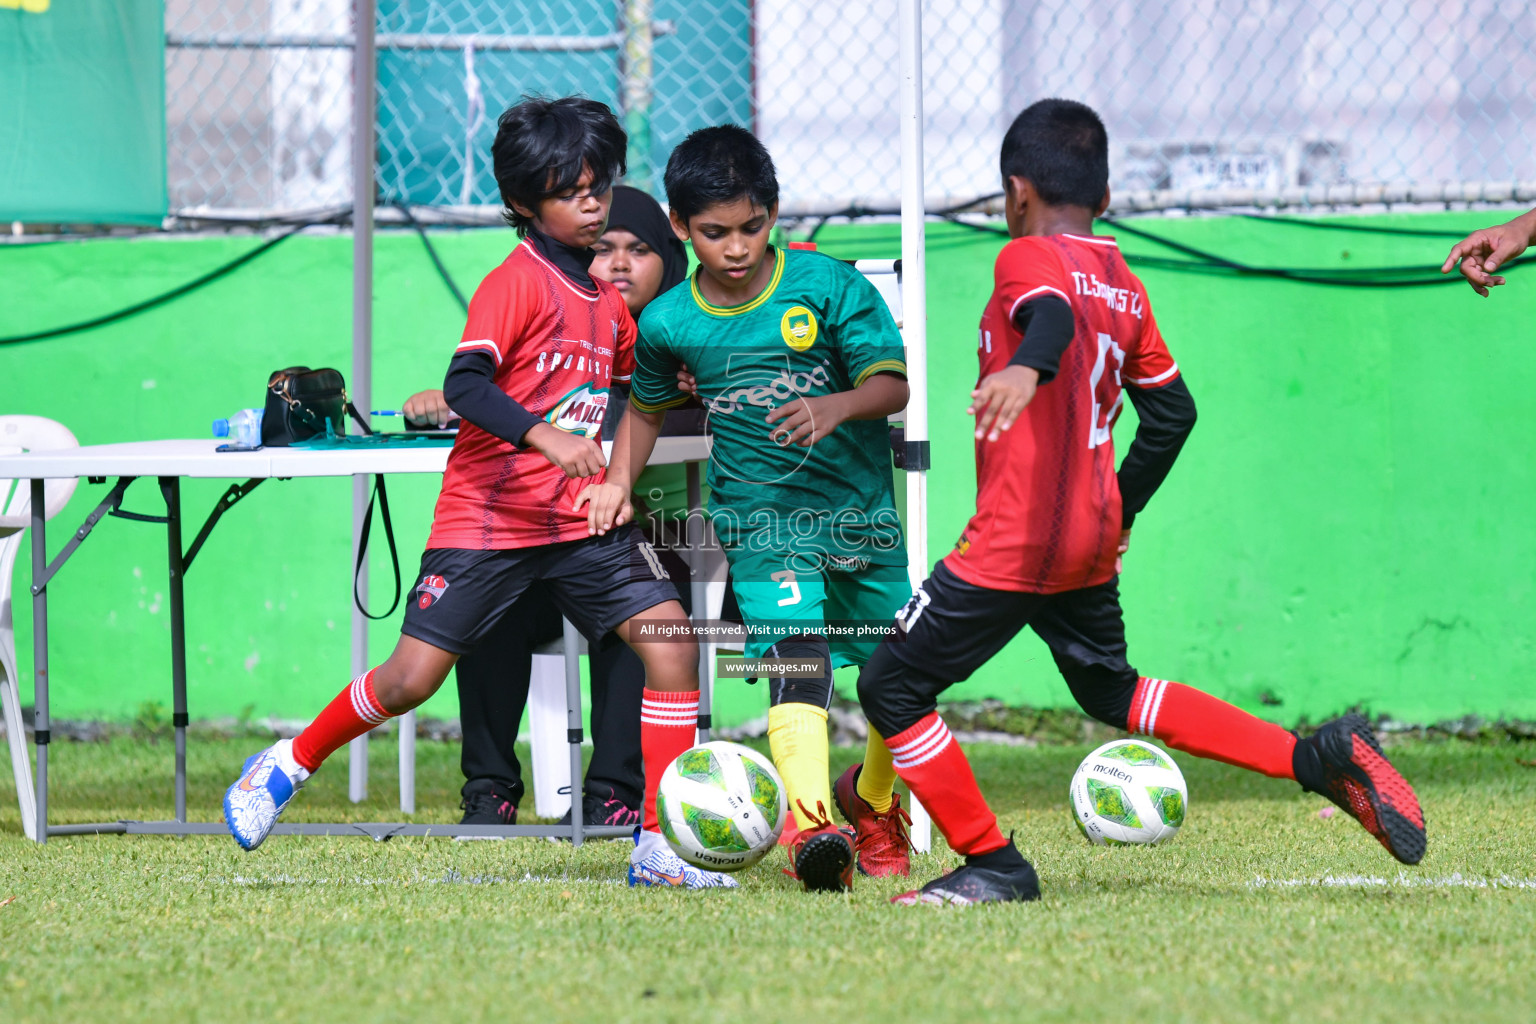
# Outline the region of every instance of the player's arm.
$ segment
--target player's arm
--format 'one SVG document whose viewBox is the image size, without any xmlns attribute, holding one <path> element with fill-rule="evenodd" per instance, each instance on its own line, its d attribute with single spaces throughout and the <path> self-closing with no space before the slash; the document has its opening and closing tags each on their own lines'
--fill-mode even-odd
<svg viewBox="0 0 1536 1024">
<path fill-rule="evenodd" d="M 1536 239 L 1536 210 L 1532 210 L 1506 223 L 1474 232 L 1453 246 L 1442 266 L 1442 273 L 1446 273 L 1459 264 L 1459 269 L 1470 285 L 1480 295 L 1487 298 L 1490 288 L 1505 284 L 1507 279 L 1494 273 L 1497 269 L 1518 256 Z"/>
<path fill-rule="evenodd" d="M 408 429 L 443 429 L 460 418 L 448 405 L 441 389 L 432 389 L 413 394 L 400 406 Z"/>
<path fill-rule="evenodd" d="M 1122 502 L 1122 526 L 1118 549 L 1120 556 L 1128 550 L 1132 523 L 1165 479 L 1196 421 L 1195 404 L 1165 343 L 1149 305 L 1144 301 L 1145 313 L 1140 335 L 1129 349 L 1120 372 L 1124 390 L 1138 414 L 1138 429 L 1117 473 Z M 1122 565 L 1117 557 L 1115 569 L 1118 574 Z"/>
<path fill-rule="evenodd" d="M 631 496 L 635 481 L 651 456 L 666 415 L 665 409 L 655 410 L 642 409 L 631 402 L 619 422 L 612 446 L 612 456 L 604 482 L 587 486 L 577 497 L 573 507 L 579 511 L 585 503 L 588 511 L 589 535 L 600 535 L 631 520 L 634 513 Z"/>
<path fill-rule="evenodd" d="M 629 401 L 615 433 L 611 451 L 612 457 L 603 483 L 589 486 L 578 495 L 574 507 L 579 511 L 585 503 L 588 512 L 589 534 L 600 535 L 634 518 L 631 496 L 635 481 L 651 456 L 668 409 L 687 403 L 690 396 L 677 387 L 678 359 L 665 345 L 666 328 L 653 317 L 643 317 L 649 326 L 650 334 L 637 334 L 630 339 L 632 353 Z"/>
<path fill-rule="evenodd" d="M 792 444 L 807 447 L 828 436 L 844 422 L 862 420 L 883 420 L 905 408 L 910 394 L 906 378 L 893 370 L 872 372 L 857 386 L 851 390 L 797 399 L 773 409 L 766 416 L 773 441 L 784 448 Z"/>
<path fill-rule="evenodd" d="M 1057 373 L 1062 355 L 1075 334 L 1075 320 L 1069 303 L 1054 293 L 1047 293 L 1018 304 L 1012 320 L 1023 338 L 1005 368 L 984 378 L 973 392 L 967 414 L 977 416 L 975 438 L 995 441 L 1011 427 L 1031 401 L 1038 386 L 1049 383 Z"/>
<path fill-rule="evenodd" d="M 449 406 L 468 422 L 515 446 L 534 448 L 571 478 L 593 477 L 604 467 L 602 448 L 590 439 L 561 430 L 546 422 L 507 394 L 495 383 L 496 359 L 487 348 L 463 348 L 451 360 L 442 392 Z"/>
<path fill-rule="evenodd" d="M 644 409 L 631 402 L 619 424 L 612 450 L 612 458 L 606 478 L 608 482 L 620 487 L 626 494 L 633 489 L 636 480 L 645 467 L 653 452 L 666 416 L 666 409 Z"/>
<path fill-rule="evenodd" d="M 1125 389 L 1138 415 L 1138 425 L 1134 439 L 1121 463 L 1118 474 L 1122 503 L 1122 531 L 1129 532 L 1136 514 L 1143 510 L 1167 476 L 1196 422 L 1195 402 L 1181 376 L 1159 387 L 1141 387 L 1128 382 Z"/>
<path fill-rule="evenodd" d="M 909 397 L 902 338 L 890 310 L 874 285 L 849 263 L 822 256 L 828 299 L 823 315 L 827 343 L 835 351 L 854 386 L 849 390 L 791 401 L 770 411 L 766 418 L 771 439 L 778 445 L 808 447 L 828 436 L 846 421 L 883 420 L 905 408 Z"/>
</svg>

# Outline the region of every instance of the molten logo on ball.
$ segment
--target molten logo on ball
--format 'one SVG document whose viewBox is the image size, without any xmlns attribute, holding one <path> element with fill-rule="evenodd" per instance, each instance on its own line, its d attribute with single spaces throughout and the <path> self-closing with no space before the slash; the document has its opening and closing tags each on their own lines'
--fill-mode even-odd
<svg viewBox="0 0 1536 1024">
<path fill-rule="evenodd" d="M 785 822 L 786 806 L 783 784 L 770 762 L 757 752 L 738 744 L 717 741 L 696 746 L 681 754 L 663 773 L 657 798 L 657 811 L 663 835 L 680 858 L 696 866 L 721 871 L 737 871 L 755 864 L 774 847 Z"/>
<path fill-rule="evenodd" d="M 1114 741 L 1095 750 L 1079 765 L 1070 785 L 1070 799 L 1074 820 L 1082 834 L 1097 845 L 1156 844 L 1170 840 L 1184 823 L 1187 811 L 1187 788 L 1181 773 L 1167 752 L 1140 738 Z"/>
</svg>

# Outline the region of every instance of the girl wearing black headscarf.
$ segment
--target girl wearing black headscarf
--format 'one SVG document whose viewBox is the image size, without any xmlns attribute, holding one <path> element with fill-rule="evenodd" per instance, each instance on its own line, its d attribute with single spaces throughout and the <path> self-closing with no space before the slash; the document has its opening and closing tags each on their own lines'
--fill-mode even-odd
<svg viewBox="0 0 1536 1024">
<path fill-rule="evenodd" d="M 638 321 L 642 311 L 654 298 L 685 280 L 689 267 L 687 251 L 660 204 L 647 193 L 629 186 L 614 186 L 607 229 L 593 247 L 596 254 L 589 272 L 611 283 L 621 292 L 633 317 Z M 670 412 L 662 432 L 666 437 L 704 434 L 704 409 L 696 403 Z M 627 403 L 627 389 L 618 384 L 602 429 L 602 440 L 612 440 Z M 639 494 L 652 492 L 657 481 L 651 479 L 644 488 L 636 486 Z M 682 467 L 668 467 L 680 472 Z"/>
<path fill-rule="evenodd" d="M 614 186 L 607 229 L 593 248 L 596 255 L 589 272 L 614 284 L 624 297 L 632 316 L 638 320 L 641 312 L 652 299 L 684 280 L 689 265 L 686 250 L 673 231 L 669 219 L 658 202 L 643 191 L 629 186 Z"/>
</svg>

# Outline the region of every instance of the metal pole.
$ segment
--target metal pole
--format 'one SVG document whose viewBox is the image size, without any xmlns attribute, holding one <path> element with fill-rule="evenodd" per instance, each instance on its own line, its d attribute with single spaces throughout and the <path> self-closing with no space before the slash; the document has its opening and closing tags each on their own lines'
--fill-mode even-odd
<svg viewBox="0 0 1536 1024">
<path fill-rule="evenodd" d="M 581 636 L 569 619 L 562 618 L 563 644 L 563 657 L 566 687 L 568 739 L 570 752 L 571 840 L 574 846 L 580 846 L 583 840 L 584 812 L 582 758 L 581 746 L 583 735 L 579 656 Z"/>
<path fill-rule="evenodd" d="M 36 768 L 35 841 L 40 844 L 47 841 L 47 808 L 48 790 L 47 753 L 50 740 L 47 617 L 47 590 L 45 584 L 35 589 L 33 597 L 34 694 L 34 734 L 37 764 Z M 31 526 L 32 579 L 34 583 L 45 578 L 47 570 L 46 540 L 46 507 L 45 480 L 32 479 L 30 504 Z"/>
<path fill-rule="evenodd" d="M 654 0 L 621 0 L 621 33 L 623 37 L 621 92 L 628 143 L 626 182 L 649 193 L 653 186 L 653 171 L 651 163 L 651 117 L 653 74 L 654 33 L 652 20 Z"/>
<path fill-rule="evenodd" d="M 694 554 L 690 568 L 690 587 L 691 617 L 695 623 L 704 622 L 708 618 L 707 596 L 707 584 L 697 566 L 701 564 L 700 550 L 708 539 L 708 526 L 702 515 L 702 488 L 700 463 L 691 461 L 685 464 L 686 491 L 689 514 L 687 519 L 686 542 L 692 549 Z M 699 645 L 700 656 L 697 743 L 710 742 L 712 727 L 712 703 L 714 676 L 714 657 L 715 645 L 711 641 L 701 640 Z"/>
<path fill-rule="evenodd" d="M 358 409 L 371 408 L 371 340 L 374 183 L 374 143 L 376 48 L 376 0 L 354 0 L 353 125 L 353 319 L 350 397 Z M 350 743 L 349 798 L 356 804 L 367 797 L 367 735 Z M 360 676 L 369 669 L 368 622 L 354 602 L 351 610 L 352 676 Z M 360 538 L 369 489 L 367 475 L 353 476 L 353 522 L 354 552 Z M 357 591 L 366 597 L 369 589 L 366 560 L 357 583 Z"/>
<path fill-rule="evenodd" d="M 179 485 L 179 477 L 159 477 L 159 485 L 167 508 L 167 536 L 173 694 L 172 720 L 175 750 L 175 817 L 178 822 L 186 822 L 186 730 L 188 722 L 187 683 L 185 639 L 184 576 Z"/>
<path fill-rule="evenodd" d="M 902 294 L 904 339 L 910 395 L 905 415 L 904 440 L 925 446 L 929 438 L 927 391 L 927 361 L 925 269 L 925 212 L 923 186 L 923 107 L 921 6 L 919 0 L 899 0 L 900 59 Z M 907 535 L 910 574 L 914 588 L 926 578 L 928 569 L 926 470 L 909 465 L 906 477 Z M 931 824 L 927 812 L 913 797 L 911 809 L 913 847 L 919 852 L 926 852 L 931 846 Z"/>
</svg>

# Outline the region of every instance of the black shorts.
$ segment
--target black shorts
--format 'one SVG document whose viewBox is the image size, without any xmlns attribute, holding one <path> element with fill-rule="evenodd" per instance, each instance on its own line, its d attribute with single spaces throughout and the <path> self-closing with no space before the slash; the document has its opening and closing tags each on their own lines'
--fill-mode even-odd
<svg viewBox="0 0 1536 1024">
<path fill-rule="evenodd" d="M 952 684 L 965 680 L 1000 651 L 1026 625 L 1044 641 L 1078 702 L 1097 718 L 1119 721 L 1121 728 L 1138 675 L 1128 661 L 1117 577 L 1097 586 L 1054 594 L 1011 592 L 980 587 L 962 580 L 941 562 L 897 615 L 898 635 L 883 642 L 859 679 L 859 694 L 872 723 L 888 736 L 909 727 L 935 708 L 938 695 Z"/>
<path fill-rule="evenodd" d="M 534 580 L 542 580 L 555 606 L 592 642 L 641 611 L 680 597 L 654 549 L 632 523 L 602 536 L 528 548 L 481 550 L 449 548 L 425 550 L 417 583 L 410 595 L 401 632 L 458 655 L 471 651 Z"/>
</svg>

